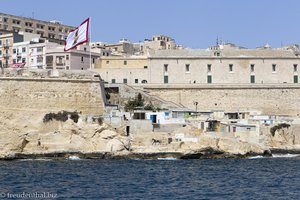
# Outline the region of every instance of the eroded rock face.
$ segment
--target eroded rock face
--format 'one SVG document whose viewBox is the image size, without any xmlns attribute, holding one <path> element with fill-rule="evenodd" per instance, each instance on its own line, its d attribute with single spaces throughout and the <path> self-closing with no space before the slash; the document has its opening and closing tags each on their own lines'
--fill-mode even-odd
<svg viewBox="0 0 300 200">
<path fill-rule="evenodd" d="M 104 152 L 119 152 L 125 150 L 126 139 L 122 137 L 116 137 L 120 135 L 115 131 L 110 129 L 106 124 L 100 125 L 96 123 L 92 123 L 81 119 L 76 123 L 72 120 L 69 119 L 64 122 L 54 120 L 46 123 L 41 122 L 42 117 L 31 114 L 32 118 L 30 121 L 27 114 L 28 121 L 23 121 L 18 114 L 11 114 L 4 118 L 2 114 L 2 124 L 0 124 L 0 128 L 2 127 L 0 134 L 1 139 L 0 144 L 0 157 L 6 157 L 17 153 L 32 154 L 46 154 L 60 152 L 79 152 L 83 153 Z M 12 121 L 16 124 L 13 126 Z"/>
</svg>

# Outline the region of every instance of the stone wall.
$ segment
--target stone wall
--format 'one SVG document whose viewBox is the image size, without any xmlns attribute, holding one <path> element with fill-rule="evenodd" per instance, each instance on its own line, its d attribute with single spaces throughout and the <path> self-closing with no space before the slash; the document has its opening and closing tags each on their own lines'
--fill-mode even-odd
<svg viewBox="0 0 300 200">
<path fill-rule="evenodd" d="M 42 73 L 35 73 L 35 76 L 27 74 L 27 77 L 23 75 L 13 75 L 10 72 L 10 78 L 8 75 L 0 77 L 0 98 L 1 102 L 0 107 L 1 110 L 18 111 L 18 112 L 29 111 L 38 112 L 40 113 L 55 112 L 63 110 L 81 112 L 85 115 L 102 115 L 104 108 L 104 98 L 100 82 L 99 77 L 94 77 L 93 74 L 86 75 L 78 73 L 68 74 L 64 77 L 55 77 L 51 78 Z"/>
<path fill-rule="evenodd" d="M 194 102 L 198 102 L 198 111 L 217 110 L 235 111 L 250 110 L 256 110 L 261 111 L 265 114 L 276 115 L 300 115 L 300 86 L 291 84 L 265 84 L 223 85 L 201 85 L 197 84 L 193 85 L 144 85 L 144 90 L 148 91 L 152 95 L 156 95 L 168 101 L 172 101 L 178 104 L 181 104 L 187 107 L 195 110 Z"/>
</svg>

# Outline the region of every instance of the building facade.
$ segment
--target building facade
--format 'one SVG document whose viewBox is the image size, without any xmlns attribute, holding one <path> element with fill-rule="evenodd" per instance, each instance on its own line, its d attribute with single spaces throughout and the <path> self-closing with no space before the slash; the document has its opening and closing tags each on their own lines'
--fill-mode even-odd
<svg viewBox="0 0 300 200">
<path fill-rule="evenodd" d="M 76 28 L 72 26 L 64 25 L 58 21 L 50 21 L 50 22 L 29 18 L 12 15 L 3 13 L 0 13 L 0 33 L 2 34 L 16 32 L 14 33 L 23 32 L 39 34 L 42 38 L 46 38 L 53 42 L 57 42 L 61 44 L 63 44 L 63 42 L 71 29 L 75 29 Z"/>
<path fill-rule="evenodd" d="M 260 84 L 299 83 L 299 72 L 300 60 L 298 46 L 294 45 L 278 48 L 271 48 L 267 46 L 261 48 L 249 49 L 238 47 L 232 44 L 228 44 L 204 49 L 177 49 L 151 50 L 148 55 L 143 57 L 139 56 L 132 58 L 135 62 L 125 57 L 101 57 L 96 67 L 104 80 L 108 82 L 115 82 L 131 84 L 142 83 L 141 81 L 121 81 L 124 80 L 132 80 L 132 77 L 140 77 L 143 83 L 158 84 Z"/>
</svg>

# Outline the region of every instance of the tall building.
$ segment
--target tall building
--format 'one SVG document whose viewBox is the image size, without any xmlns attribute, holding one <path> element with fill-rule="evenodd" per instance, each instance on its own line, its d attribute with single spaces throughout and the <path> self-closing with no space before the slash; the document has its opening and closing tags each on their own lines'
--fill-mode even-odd
<svg viewBox="0 0 300 200">
<path fill-rule="evenodd" d="M 52 42 L 56 42 L 60 44 L 63 44 L 63 42 L 67 36 L 70 30 L 76 28 L 72 26 L 64 25 L 58 21 L 44 21 L 31 18 L 22 17 L 3 13 L 0 13 L 0 34 L 23 32 L 39 34 L 42 38 L 46 38 L 50 41 Z"/>
</svg>

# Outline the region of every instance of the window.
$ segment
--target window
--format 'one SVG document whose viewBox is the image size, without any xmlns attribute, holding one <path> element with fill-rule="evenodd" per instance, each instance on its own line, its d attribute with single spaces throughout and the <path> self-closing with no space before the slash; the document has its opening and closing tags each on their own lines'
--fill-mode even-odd
<svg viewBox="0 0 300 200">
<path fill-rule="evenodd" d="M 22 58 L 22 63 L 25 63 L 26 62 L 26 58 Z"/>
<path fill-rule="evenodd" d="M 256 76 L 252 75 L 250 77 L 250 83 L 255 83 L 255 77 Z"/>
<path fill-rule="evenodd" d="M 209 75 L 207 77 L 207 83 L 212 83 L 212 77 L 213 76 Z"/>
<path fill-rule="evenodd" d="M 43 51 L 43 47 L 37 47 L 37 52 L 42 52 Z"/>
<path fill-rule="evenodd" d="M 251 64 L 250 67 L 250 71 L 253 72 L 254 72 L 255 65 L 253 64 Z"/>
<path fill-rule="evenodd" d="M 127 61 L 125 59 L 124 64 L 125 65 L 127 65 Z"/>
<path fill-rule="evenodd" d="M 24 46 L 22 49 L 22 53 L 25 53 L 26 52 L 26 48 Z"/>
<path fill-rule="evenodd" d="M 16 59 L 13 59 L 13 64 L 16 64 Z"/>
<path fill-rule="evenodd" d="M 190 64 L 186 64 L 185 69 L 186 72 L 190 72 Z"/>
<path fill-rule="evenodd" d="M 276 72 L 276 64 L 272 64 L 272 72 Z"/>
<path fill-rule="evenodd" d="M 0 49 L 0 57 L 2 55 L 2 51 Z"/>
<path fill-rule="evenodd" d="M 295 72 L 299 71 L 297 69 L 297 64 L 295 64 L 293 65 L 294 69 L 294 73 Z"/>
<path fill-rule="evenodd" d="M 164 64 L 164 72 L 168 72 L 168 64 Z"/>
<path fill-rule="evenodd" d="M 2 40 L 0 40 L 0 45 L 2 45 Z"/>
<path fill-rule="evenodd" d="M 208 64 L 207 67 L 207 72 L 211 72 L 211 64 Z"/>
<path fill-rule="evenodd" d="M 127 79 L 125 77 L 123 80 L 124 85 L 125 84 L 127 84 Z"/>
<path fill-rule="evenodd" d="M 229 64 L 229 72 L 233 72 L 233 64 Z"/>
<path fill-rule="evenodd" d="M 44 25 L 38 24 L 35 26 L 40 29 L 43 29 L 44 27 Z"/>
<path fill-rule="evenodd" d="M 84 62 L 84 59 L 82 55 L 81 60 L 81 62 Z"/>
<path fill-rule="evenodd" d="M 16 49 L 13 49 L 13 54 L 16 54 Z"/>
<path fill-rule="evenodd" d="M 8 18 L 3 18 L 4 23 L 5 22 L 8 22 Z"/>
<path fill-rule="evenodd" d="M 116 83 L 116 79 L 112 79 L 112 83 Z"/>
<path fill-rule="evenodd" d="M 168 76 L 164 76 L 164 82 L 165 84 L 168 83 Z"/>
<path fill-rule="evenodd" d="M 84 51 L 87 51 L 87 49 L 88 48 L 84 47 Z"/>
<path fill-rule="evenodd" d="M 135 79 L 135 83 L 138 83 L 138 79 Z"/>
<path fill-rule="evenodd" d="M 298 83 L 298 75 L 294 75 L 294 83 Z"/>
<path fill-rule="evenodd" d="M 106 64 L 109 64 L 109 61 L 106 61 Z"/>
<path fill-rule="evenodd" d="M 148 67 L 149 66 L 144 66 L 144 69 L 147 69 Z"/>
<path fill-rule="evenodd" d="M 95 61 L 95 58 L 92 58 L 92 62 L 94 65 Z"/>
<path fill-rule="evenodd" d="M 37 57 L 37 63 L 43 63 L 43 57 Z"/>
<path fill-rule="evenodd" d="M 69 60 L 69 55 L 66 55 L 66 60 Z"/>
</svg>

